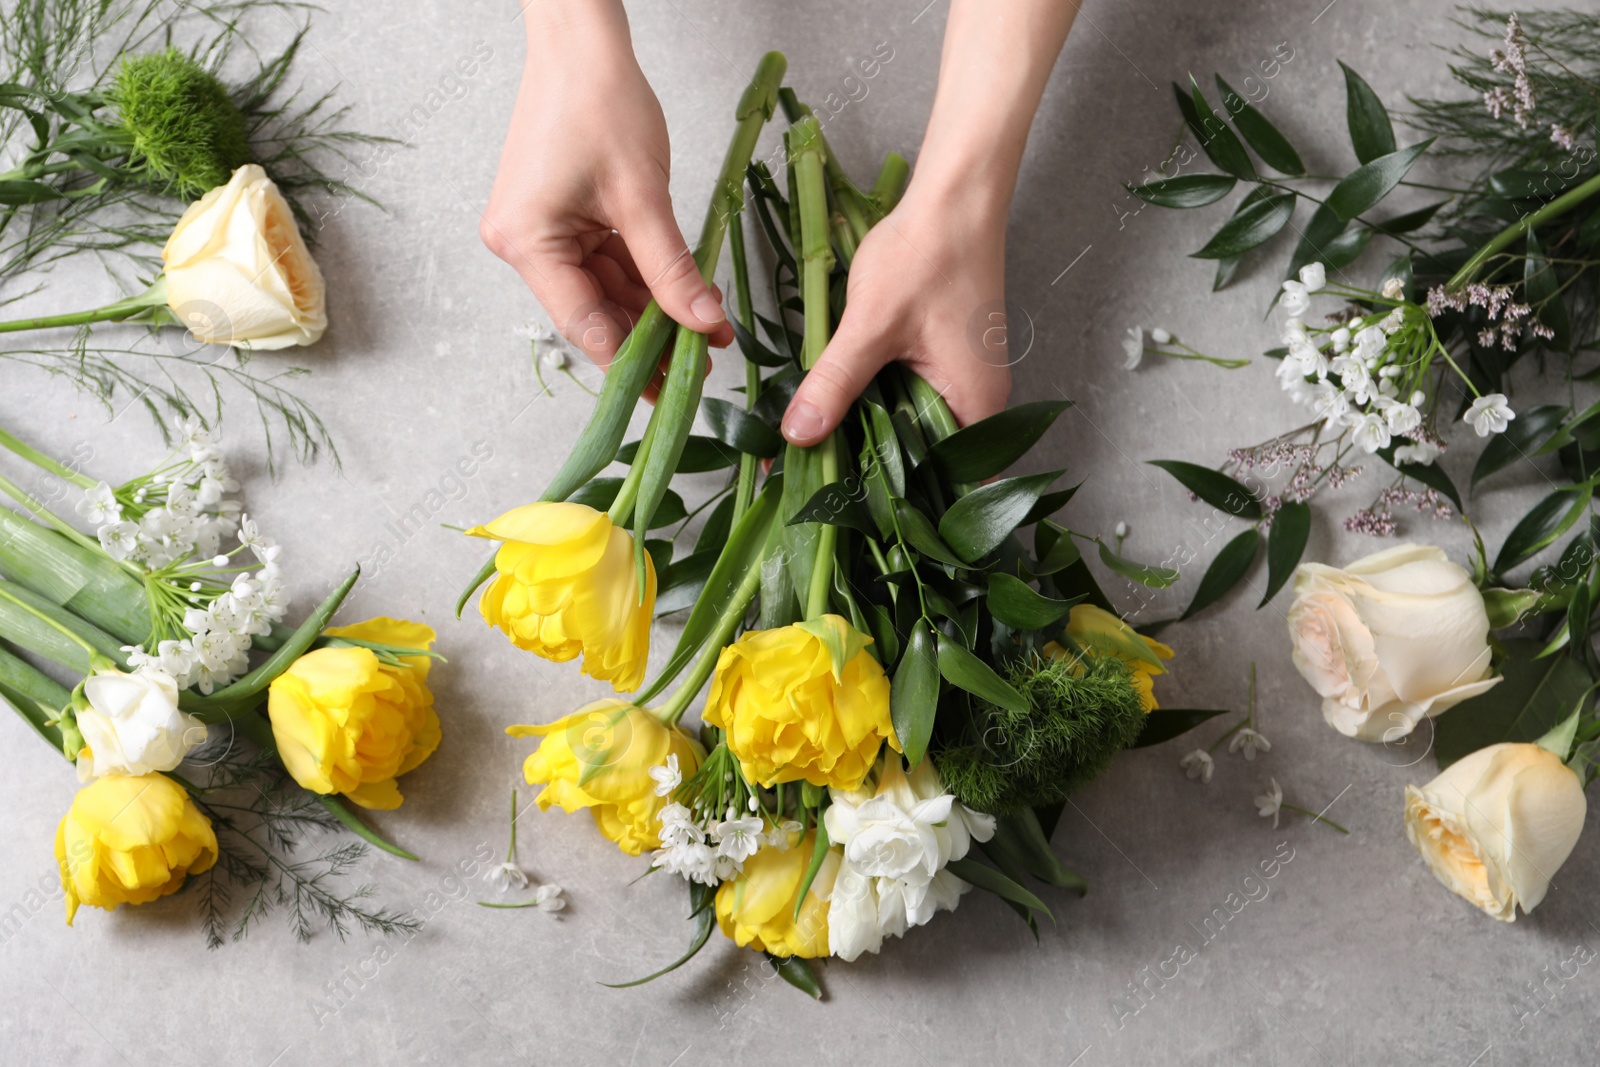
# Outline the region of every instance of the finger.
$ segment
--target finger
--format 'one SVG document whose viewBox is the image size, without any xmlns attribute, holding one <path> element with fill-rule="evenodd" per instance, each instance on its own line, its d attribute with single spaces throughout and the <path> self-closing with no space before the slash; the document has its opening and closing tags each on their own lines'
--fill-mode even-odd
<svg viewBox="0 0 1600 1067">
<path fill-rule="evenodd" d="M 480 220 L 480 235 L 492 252 L 515 269 L 563 335 L 600 368 L 609 365 L 630 324 L 616 318 L 614 308 L 592 276 L 581 268 L 583 243 L 582 238 L 538 238 L 513 235 L 508 228 L 486 213 Z"/>
<path fill-rule="evenodd" d="M 1010 392 L 1011 380 L 1009 368 L 973 359 L 966 353 L 951 354 L 935 354 L 908 360 L 909 365 L 940 393 L 959 425 L 966 426 L 1004 410 Z"/>
<path fill-rule="evenodd" d="M 883 346 L 865 326 L 867 315 L 853 316 L 847 312 L 838 333 L 803 379 L 783 418 L 782 431 L 785 438 L 796 445 L 809 446 L 821 440 L 839 424 L 851 404 L 860 394 L 887 360 Z"/>
<path fill-rule="evenodd" d="M 632 199 L 619 229 L 651 294 L 672 319 L 697 332 L 708 333 L 727 322 L 720 302 L 704 280 L 672 214 L 670 204 L 663 188 L 658 195 Z"/>
<path fill-rule="evenodd" d="M 606 254 L 596 253 L 587 259 L 585 266 L 608 296 L 619 304 L 630 309 L 635 316 L 642 313 L 651 298 L 647 288 L 631 279 L 622 265 Z"/>
</svg>

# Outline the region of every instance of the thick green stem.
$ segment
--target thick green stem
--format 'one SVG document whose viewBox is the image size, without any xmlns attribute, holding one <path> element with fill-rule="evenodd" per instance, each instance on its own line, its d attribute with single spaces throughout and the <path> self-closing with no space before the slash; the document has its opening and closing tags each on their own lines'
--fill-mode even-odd
<svg viewBox="0 0 1600 1067">
<path fill-rule="evenodd" d="M 829 237 L 823 142 L 816 118 L 807 115 L 791 126 L 790 143 L 796 186 L 794 197 L 800 220 L 802 268 L 801 275 L 804 310 L 803 365 L 808 370 L 816 364 L 828 344 L 831 330 L 829 279 L 835 262 Z M 837 526 L 821 523 L 805 608 L 807 618 L 825 613 L 833 576 Z M 827 485 L 838 478 L 837 430 L 820 443 L 821 485 Z"/>
<path fill-rule="evenodd" d="M 761 564 L 759 560 L 747 569 L 704 647 L 704 651 L 691 670 L 689 675 L 653 713 L 663 722 L 670 725 L 678 722 L 713 672 L 723 647 L 728 644 L 760 586 Z"/>
<path fill-rule="evenodd" d="M 1490 259 L 1531 230 L 1552 218 L 1557 217 L 1600 192 L 1600 175 L 1597 175 L 1507 227 L 1478 249 L 1445 285 L 1446 290 L 1452 292 L 1474 280 L 1477 274 Z"/>
<path fill-rule="evenodd" d="M 755 325 L 741 215 L 731 220 L 728 234 L 734 273 L 734 288 L 738 319 L 743 329 L 753 334 Z M 754 496 L 759 460 L 755 455 L 745 453 L 741 455 L 731 522 L 737 524 L 747 511 Z M 745 363 L 745 411 L 753 411 L 760 390 L 761 380 L 759 365 L 747 359 Z"/>
<path fill-rule="evenodd" d="M 11 705 L 30 727 L 55 750 L 64 754 L 62 734 L 52 723 L 72 698 L 68 690 L 21 659 L 0 648 L 0 698 Z"/>
<path fill-rule="evenodd" d="M 0 583 L 0 599 L 11 604 L 49 629 L 56 632 L 81 649 L 86 659 L 89 673 L 107 669 L 115 669 L 117 665 L 104 652 L 53 615 L 9 583 Z M 35 649 L 40 654 L 58 658 L 43 649 Z"/>
<path fill-rule="evenodd" d="M 910 168 L 905 158 L 896 152 L 890 152 L 886 156 L 869 194 L 880 211 L 885 214 L 892 210 L 898 203 L 909 176 Z"/>
</svg>

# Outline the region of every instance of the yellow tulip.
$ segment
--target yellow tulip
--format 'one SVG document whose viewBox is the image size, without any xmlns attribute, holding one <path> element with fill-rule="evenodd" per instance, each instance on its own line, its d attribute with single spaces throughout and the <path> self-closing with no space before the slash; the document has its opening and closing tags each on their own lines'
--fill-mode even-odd
<svg viewBox="0 0 1600 1067">
<path fill-rule="evenodd" d="M 71 925 L 80 903 L 112 911 L 122 903 L 143 904 L 177 891 L 188 875 L 204 872 L 215 863 L 219 849 L 213 828 L 182 787 L 160 773 L 153 773 L 135 777 L 111 774 L 97 778 L 78 792 L 56 831 L 55 850 L 65 895 L 67 924 Z"/>
<path fill-rule="evenodd" d="M 815 620 L 774 629 L 749 632 L 721 651 L 702 719 L 727 731 L 726 741 L 748 779 L 765 786 L 801 780 L 845 790 L 858 789 L 874 764 L 883 741 L 901 751 L 890 720 L 889 682 L 880 665 L 866 649 L 872 639 L 859 633 L 842 616 L 824 615 Z"/>
<path fill-rule="evenodd" d="M 1071 609 L 1066 630 L 1067 637 L 1087 654 L 1112 656 L 1126 663 L 1132 670 L 1131 680 L 1147 713 L 1159 707 L 1153 691 L 1153 677 L 1167 673 L 1161 661 L 1173 658 L 1175 652 L 1171 647 L 1140 634 L 1117 616 L 1094 605 L 1078 604 Z M 1053 641 L 1046 644 L 1043 651 L 1048 655 L 1058 658 L 1070 655 L 1063 646 Z"/>
<path fill-rule="evenodd" d="M 547 725 L 517 725 L 506 728 L 512 737 L 535 736 L 544 739 L 523 764 L 527 783 L 546 786 L 535 798 L 542 811 L 556 805 L 569 813 L 588 808 L 602 834 L 631 856 L 660 847 L 660 810 L 671 798 L 657 795 L 649 770 L 666 764 L 670 756 L 676 756 L 679 773 L 687 781 L 706 757 L 699 743 L 681 730 L 666 725 L 649 712 L 621 700 L 605 698 Z"/>
<path fill-rule="evenodd" d="M 632 692 L 643 682 L 649 648 L 649 633 L 656 595 L 656 575 L 647 553 L 645 596 L 640 598 L 632 535 L 613 525 L 608 515 L 582 504 L 539 502 L 519 507 L 467 533 L 504 542 L 495 558 L 497 574 L 480 599 L 480 610 L 487 623 L 504 631 L 515 646 L 560 663 L 583 655 L 582 671 L 622 692 Z"/>
<path fill-rule="evenodd" d="M 747 946 L 782 957 L 796 956 L 814 958 L 828 955 L 828 902 L 840 862 L 840 849 L 831 848 L 805 896 L 797 918 L 795 914 L 795 898 L 813 853 L 815 830 L 806 833 L 799 843 L 783 851 L 768 844 L 745 861 L 740 876 L 719 886 L 714 903 L 720 930 L 740 947 Z"/>
<path fill-rule="evenodd" d="M 395 778 L 415 768 L 437 749 L 442 733 L 431 693 L 426 684 L 430 660 L 425 657 L 403 657 L 404 667 L 384 664 L 373 651 L 362 647 L 326 647 L 304 654 L 270 685 L 268 708 L 273 734 L 286 768 L 299 784 L 319 794 L 341 793 L 363 807 L 390 810 L 403 802 Z M 353 626 L 330 628 L 327 634 L 411 648 L 427 649 L 436 637 L 433 630 L 423 624 L 377 617 Z"/>
</svg>

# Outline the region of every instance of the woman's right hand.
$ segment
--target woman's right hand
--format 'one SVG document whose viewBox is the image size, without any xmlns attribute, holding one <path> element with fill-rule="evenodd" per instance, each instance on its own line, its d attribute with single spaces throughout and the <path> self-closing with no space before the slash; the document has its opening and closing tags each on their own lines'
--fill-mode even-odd
<svg viewBox="0 0 1600 1067">
<path fill-rule="evenodd" d="M 652 297 L 676 321 L 725 345 L 733 339 L 716 290 L 704 281 L 673 214 L 669 193 L 670 149 L 662 108 L 634 58 L 625 14 L 619 0 L 546 0 L 523 7 L 529 49 L 516 104 L 480 233 L 489 249 L 516 269 L 566 338 L 600 366 L 608 365 L 629 329 Z"/>
</svg>

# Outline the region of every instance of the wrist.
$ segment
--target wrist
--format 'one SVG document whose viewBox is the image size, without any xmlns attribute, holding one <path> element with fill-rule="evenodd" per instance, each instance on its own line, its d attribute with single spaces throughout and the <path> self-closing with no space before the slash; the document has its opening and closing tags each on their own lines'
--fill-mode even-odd
<svg viewBox="0 0 1600 1067">
<path fill-rule="evenodd" d="M 524 26 L 529 46 L 528 53 L 531 62 L 535 56 L 565 55 L 591 62 L 598 58 L 610 58 L 619 48 L 631 55 L 631 41 L 626 14 L 620 0 L 530 0 L 523 9 Z"/>
<path fill-rule="evenodd" d="M 1004 232 L 1015 184 L 1015 172 L 996 166 L 993 161 L 968 156 L 924 151 L 919 155 L 902 201 L 906 213 L 940 219 L 944 225 L 969 233 Z"/>
</svg>

